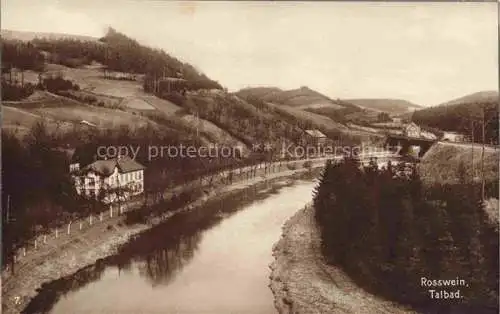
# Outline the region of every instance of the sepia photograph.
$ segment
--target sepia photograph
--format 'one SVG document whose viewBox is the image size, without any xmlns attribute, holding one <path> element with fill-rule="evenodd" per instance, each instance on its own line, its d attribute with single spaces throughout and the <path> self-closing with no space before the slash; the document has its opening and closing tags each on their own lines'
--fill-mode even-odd
<svg viewBox="0 0 500 314">
<path fill-rule="evenodd" d="M 1 0 L 1 314 L 499 314 L 499 6 L 495 1 L 297 1 Z"/>
</svg>

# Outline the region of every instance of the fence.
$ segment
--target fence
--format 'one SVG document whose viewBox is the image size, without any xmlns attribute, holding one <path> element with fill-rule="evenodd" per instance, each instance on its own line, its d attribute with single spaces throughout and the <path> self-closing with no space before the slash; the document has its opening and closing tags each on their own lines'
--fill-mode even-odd
<svg viewBox="0 0 500 314">
<path fill-rule="evenodd" d="M 28 255 L 41 254 L 45 253 L 59 244 L 62 244 L 71 239 L 75 235 L 84 232 L 88 230 L 97 224 L 109 223 L 113 219 L 123 214 L 127 211 L 134 208 L 128 204 L 123 204 L 121 205 L 115 204 L 110 205 L 108 210 L 100 213 L 91 215 L 87 217 L 74 220 L 57 228 L 53 228 L 47 232 L 43 232 L 26 243 L 23 247 L 19 248 L 13 256 L 10 264 L 6 265 L 4 270 L 6 273 L 10 273 L 15 270 L 15 265 L 23 261 Z"/>
<path fill-rule="evenodd" d="M 139 208 L 142 203 L 141 201 L 130 201 L 123 204 L 110 204 L 108 210 L 72 221 L 57 228 L 54 228 L 49 231 L 36 236 L 15 252 L 11 263 L 6 265 L 3 271 L 3 276 L 9 277 L 15 270 L 18 264 L 22 263 L 29 257 L 41 256 L 56 247 L 72 240 L 73 236 L 80 235 L 96 225 L 107 223 L 114 220 L 118 220 L 119 216 L 129 211 Z M 300 160 L 281 161 L 270 163 L 263 163 L 231 170 L 226 170 L 211 176 L 206 176 L 178 187 L 167 193 L 177 189 L 182 191 L 186 189 L 190 186 L 199 186 L 204 187 L 217 184 L 228 185 L 238 182 L 252 179 L 258 177 L 265 177 L 270 174 L 277 173 L 287 170 L 300 169 L 305 167 L 306 160 Z M 324 157 L 314 159 L 315 162 L 321 162 L 328 158 Z"/>
</svg>

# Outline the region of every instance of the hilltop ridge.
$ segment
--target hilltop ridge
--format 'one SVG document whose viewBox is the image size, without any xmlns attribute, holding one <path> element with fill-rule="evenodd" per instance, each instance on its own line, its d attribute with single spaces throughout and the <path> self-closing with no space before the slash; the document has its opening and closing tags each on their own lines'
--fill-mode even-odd
<svg viewBox="0 0 500 314">
<path fill-rule="evenodd" d="M 393 115 L 400 114 L 416 110 L 423 108 L 423 106 L 415 104 L 409 101 L 402 99 L 394 99 L 386 98 L 388 99 L 378 98 L 372 98 L 374 99 L 366 98 L 361 99 L 343 99 L 346 101 L 367 109 L 374 110 L 387 113 Z"/>
</svg>

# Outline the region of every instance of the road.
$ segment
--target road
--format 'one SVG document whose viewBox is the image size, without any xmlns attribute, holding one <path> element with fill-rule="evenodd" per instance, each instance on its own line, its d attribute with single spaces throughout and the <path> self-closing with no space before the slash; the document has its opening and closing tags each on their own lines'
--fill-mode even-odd
<svg viewBox="0 0 500 314">
<path fill-rule="evenodd" d="M 483 145 L 479 143 L 473 143 L 475 144 L 469 143 L 462 143 L 443 141 L 439 141 L 438 143 L 445 145 L 458 147 L 463 148 L 471 148 L 473 145 L 474 149 L 482 149 Z M 484 146 L 486 151 L 494 152 L 499 150 L 499 147 L 494 145 L 486 144 Z"/>
</svg>

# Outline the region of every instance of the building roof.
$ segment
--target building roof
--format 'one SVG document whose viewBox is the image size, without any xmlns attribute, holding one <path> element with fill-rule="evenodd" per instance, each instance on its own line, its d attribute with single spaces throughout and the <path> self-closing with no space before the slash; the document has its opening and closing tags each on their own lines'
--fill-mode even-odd
<svg viewBox="0 0 500 314">
<path fill-rule="evenodd" d="M 305 130 L 306 133 L 311 136 L 317 138 L 326 138 L 326 135 L 319 131 L 320 130 L 315 129 L 313 130 Z"/>
<path fill-rule="evenodd" d="M 187 80 L 182 78 L 170 77 L 162 77 L 158 80 L 161 81 L 179 82 L 187 82 Z"/>
<path fill-rule="evenodd" d="M 407 124 L 406 123 L 405 128 L 413 127 L 415 127 L 419 128 L 419 127 L 416 123 L 412 122 L 411 122 Z"/>
<path fill-rule="evenodd" d="M 92 171 L 97 173 L 103 176 L 107 176 L 111 175 L 114 171 L 117 166 L 120 173 L 126 173 L 146 169 L 143 165 L 128 157 L 121 157 L 107 160 L 98 160 L 88 165 L 80 170 L 80 174 L 85 173 Z"/>
<path fill-rule="evenodd" d="M 457 132 L 455 131 L 443 131 L 443 134 L 446 135 L 455 135 L 464 136 L 467 134 Z"/>
</svg>

